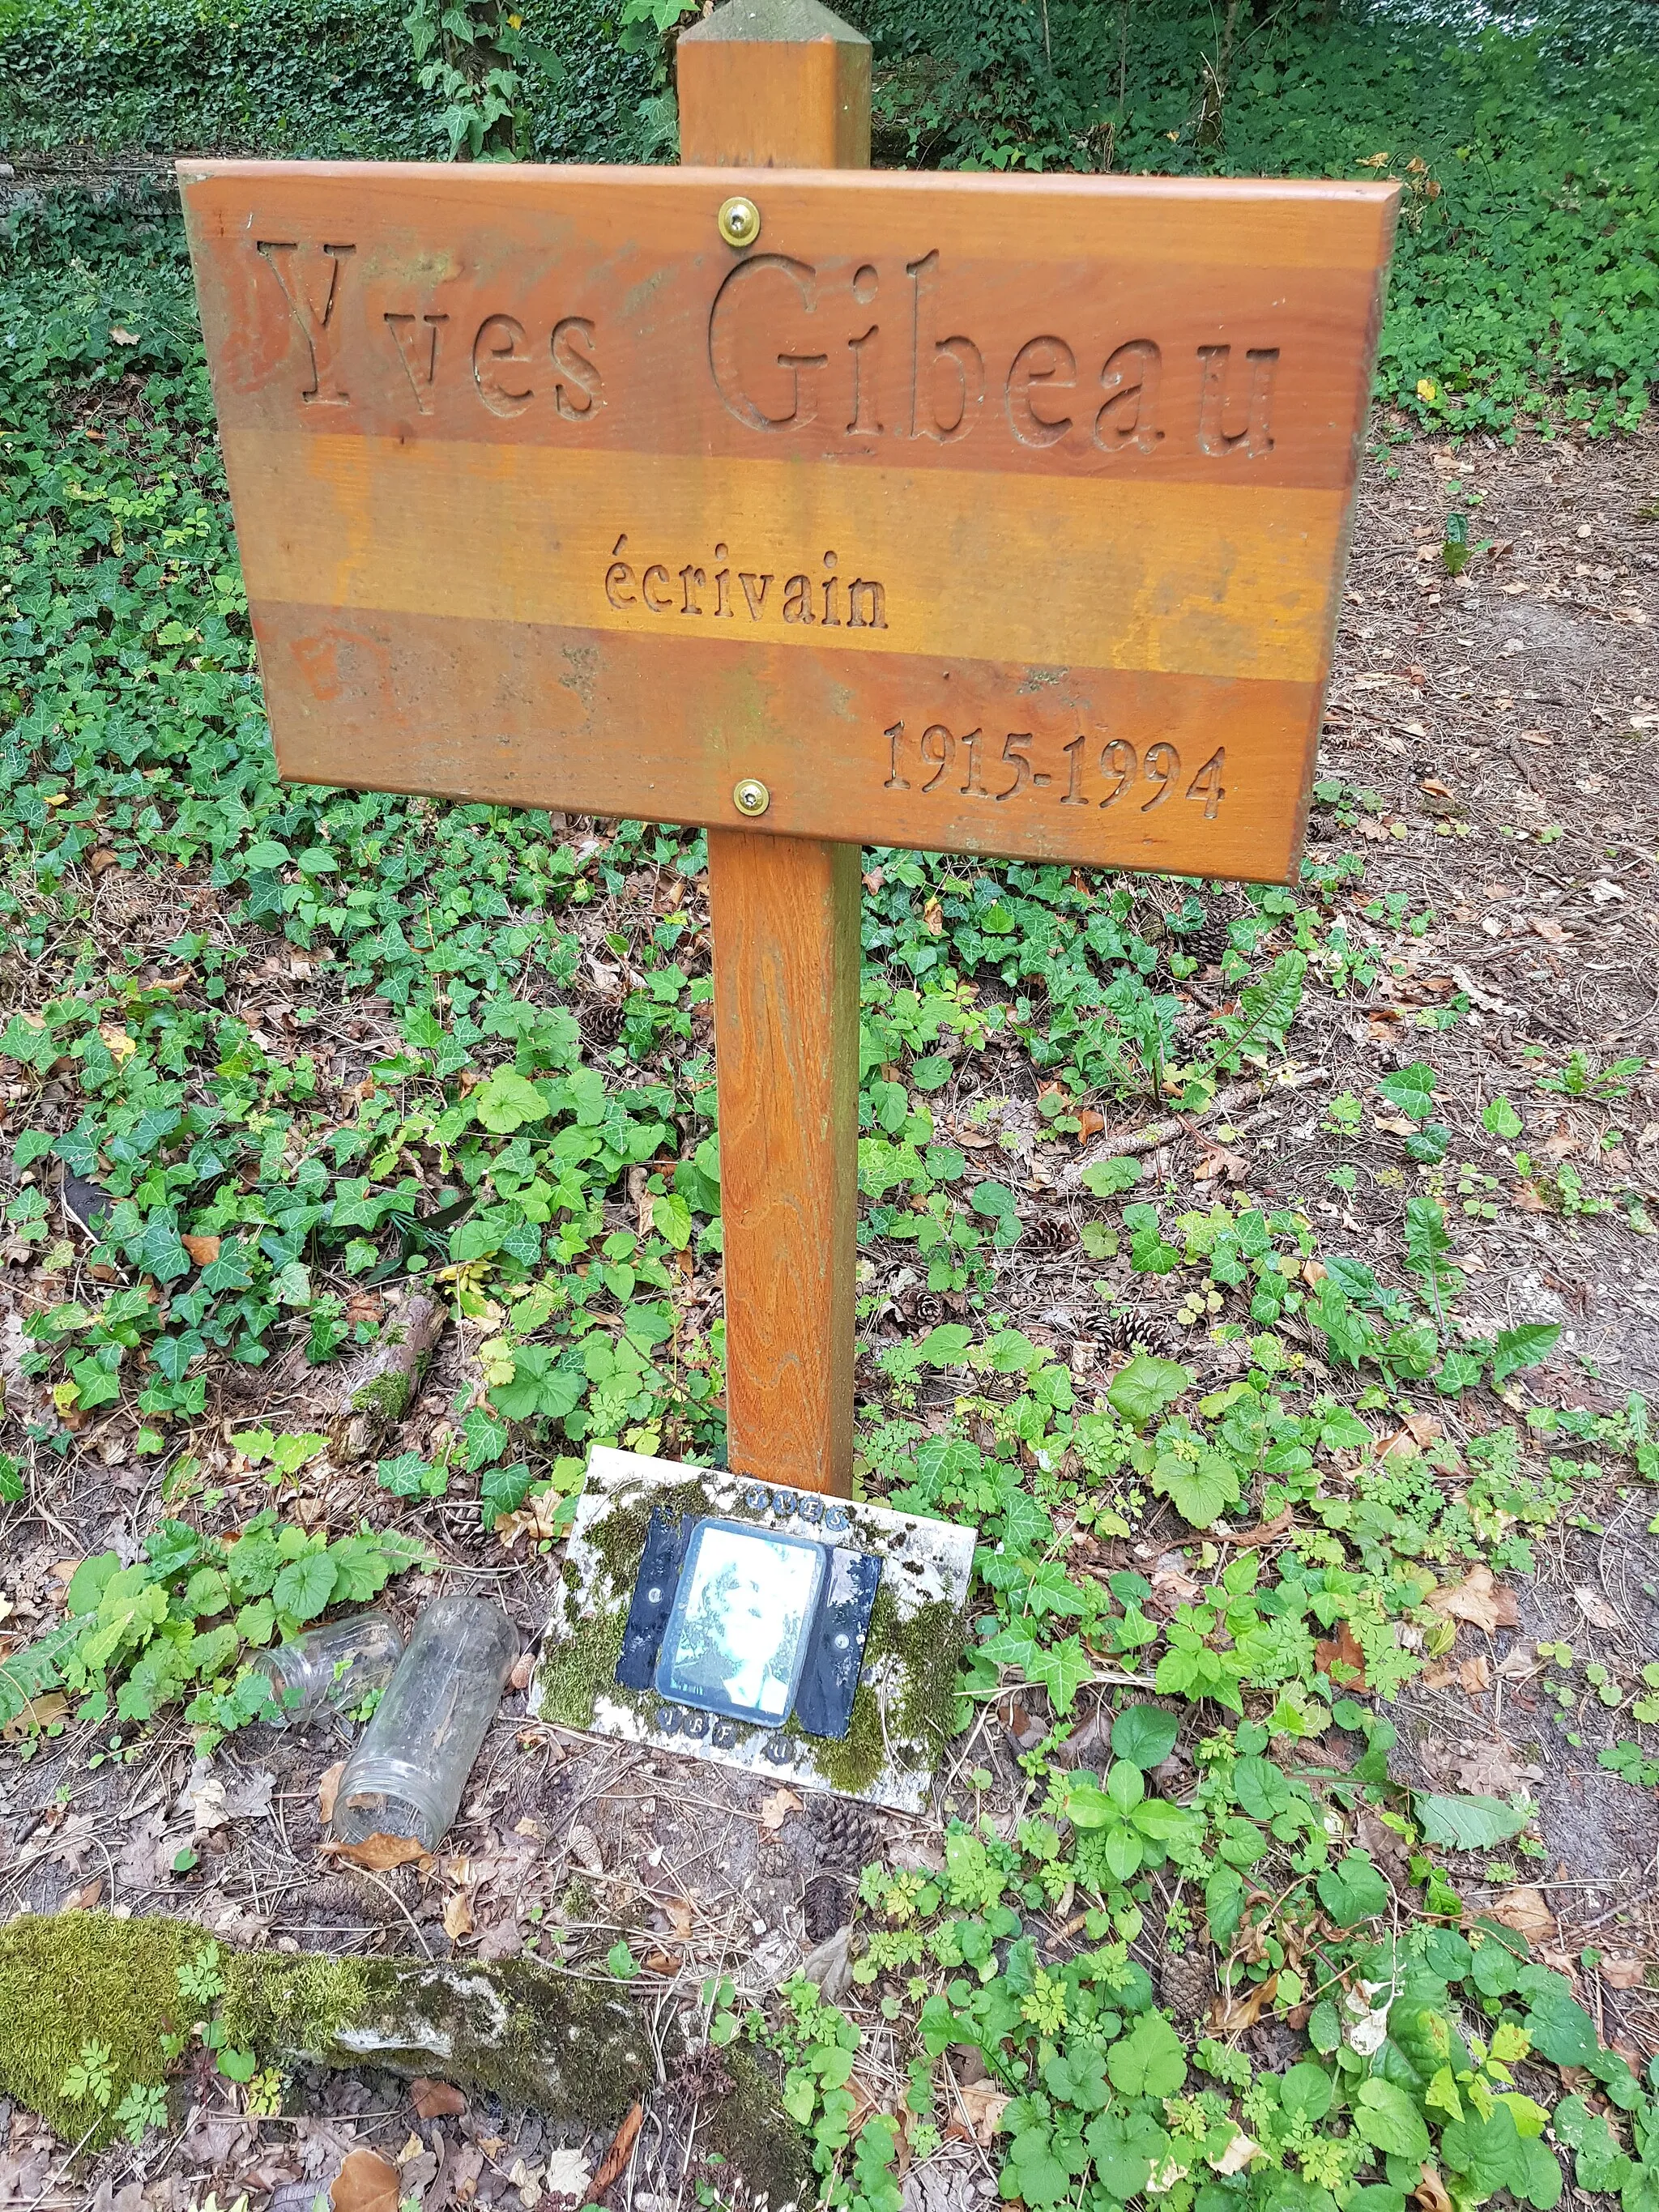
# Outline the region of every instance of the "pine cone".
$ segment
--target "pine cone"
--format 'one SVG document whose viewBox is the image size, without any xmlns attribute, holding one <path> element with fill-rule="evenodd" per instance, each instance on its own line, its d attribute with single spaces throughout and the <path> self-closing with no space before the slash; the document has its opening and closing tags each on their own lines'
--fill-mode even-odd
<svg viewBox="0 0 1659 2212">
<path fill-rule="evenodd" d="M 1164 1954 L 1159 1972 L 1159 2002 L 1179 2018 L 1194 2022 L 1206 2015 L 1214 2002 L 1216 1988 L 1212 1956 L 1207 1948 L 1182 1955 Z"/>
<path fill-rule="evenodd" d="M 584 1004 L 579 1022 L 584 1041 L 590 1049 L 604 1050 L 614 1046 L 620 1037 L 623 1015 L 623 1002 L 619 1000 L 593 1000 Z"/>
<path fill-rule="evenodd" d="M 821 1872 L 808 1879 L 803 1896 L 803 1911 L 806 1939 L 812 1946 L 820 1943 L 845 1926 L 851 1916 L 854 1887 L 849 1878 L 836 1873 Z"/>
<path fill-rule="evenodd" d="M 820 1869 L 856 1876 L 865 1864 L 880 1856 L 879 1830 L 861 1807 L 842 1799 L 830 1799 L 815 1825 L 814 1840 Z"/>
<path fill-rule="evenodd" d="M 1188 949 L 1203 966 L 1219 965 L 1231 946 L 1230 925 L 1231 917 L 1224 906 L 1214 905 L 1210 908 L 1201 926 L 1188 943 Z"/>
<path fill-rule="evenodd" d="M 1055 1253 L 1067 1249 L 1074 1239 L 1068 1221 L 1048 1215 L 1042 1215 L 1028 1224 L 1024 1241 L 1030 1250 L 1038 1253 Z"/>
</svg>

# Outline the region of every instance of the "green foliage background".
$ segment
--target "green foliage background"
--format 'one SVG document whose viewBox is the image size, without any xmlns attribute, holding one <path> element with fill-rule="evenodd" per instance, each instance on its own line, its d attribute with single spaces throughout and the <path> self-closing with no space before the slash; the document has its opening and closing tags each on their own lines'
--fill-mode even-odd
<svg viewBox="0 0 1659 2212">
<path fill-rule="evenodd" d="M 1504 429 L 1531 409 L 1606 428 L 1638 416 L 1659 360 L 1659 31 L 1651 8 L 1613 0 L 1527 22 L 1471 9 L 1294 5 L 1218 9 L 1121 0 L 957 0 L 922 9 L 913 0 L 847 0 L 847 11 L 875 41 L 878 161 L 954 167 L 1400 177 L 1407 187 L 1380 363 L 1379 392 L 1420 422 Z M 439 157 L 447 148 L 437 100 L 422 91 L 398 8 L 369 0 L 0 0 L 0 138 L 13 150 L 85 144 L 100 152 L 221 149 L 327 157 Z M 663 48 L 588 0 L 529 0 L 524 34 L 559 58 L 560 72 L 527 72 L 520 150 L 544 161 L 672 158 L 662 117 Z M 1218 112 L 1203 111 L 1206 72 L 1225 85 Z"/>
</svg>

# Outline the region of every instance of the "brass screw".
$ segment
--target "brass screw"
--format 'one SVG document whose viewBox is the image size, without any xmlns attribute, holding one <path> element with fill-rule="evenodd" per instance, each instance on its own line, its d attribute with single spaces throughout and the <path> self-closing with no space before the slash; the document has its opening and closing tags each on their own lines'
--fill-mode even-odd
<svg viewBox="0 0 1659 2212">
<path fill-rule="evenodd" d="M 737 784 L 733 792 L 733 802 L 739 812 L 750 818 L 758 817 L 768 810 L 770 801 L 769 791 L 764 783 L 755 778 L 744 778 Z"/>
<path fill-rule="evenodd" d="M 739 196 L 727 198 L 718 211 L 717 224 L 721 238 L 732 247 L 740 249 L 751 246 L 759 235 L 762 217 L 757 206 L 749 198 Z"/>
</svg>

